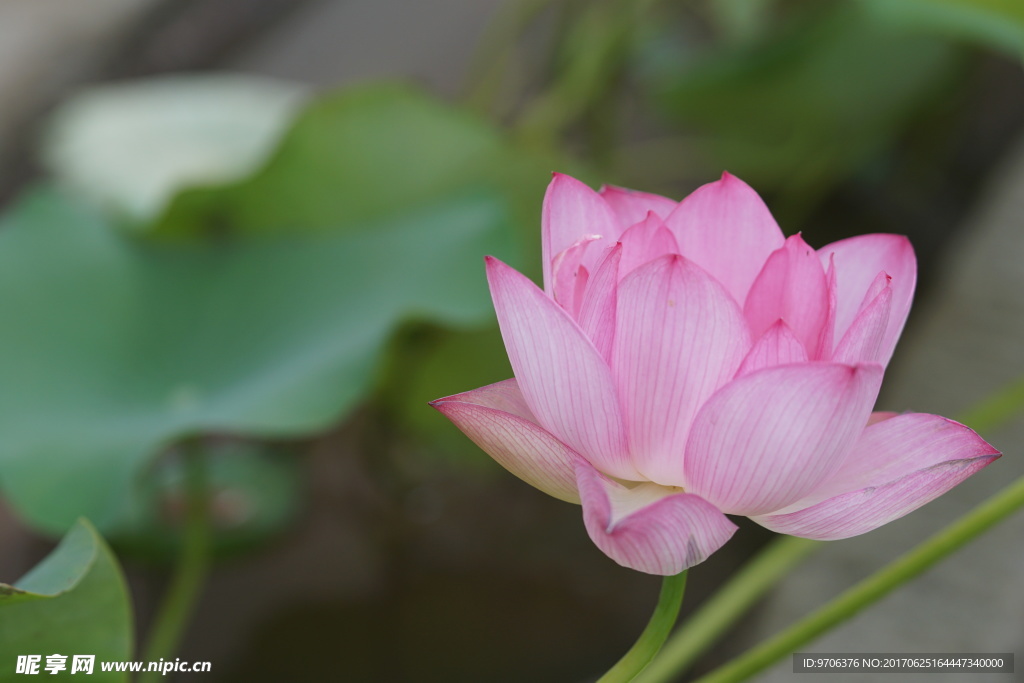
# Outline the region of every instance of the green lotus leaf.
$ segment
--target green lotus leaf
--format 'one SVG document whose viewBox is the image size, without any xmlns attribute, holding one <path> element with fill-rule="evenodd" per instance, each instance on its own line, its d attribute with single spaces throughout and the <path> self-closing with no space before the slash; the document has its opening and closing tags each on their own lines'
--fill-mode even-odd
<svg viewBox="0 0 1024 683">
<path fill-rule="evenodd" d="M 392 329 L 406 319 L 422 319 L 450 326 L 473 326 L 493 316 L 483 277 L 482 253 L 508 253 L 509 218 L 502 199 L 488 193 L 453 196 L 403 214 L 362 224 L 362 230 L 264 235 L 220 241 L 156 242 L 118 230 L 52 192 L 39 191 L 24 200 L 0 224 L 0 317 L 7 322 L 0 348 L 0 483 L 9 502 L 31 523 L 50 532 L 65 527 L 78 516 L 86 514 L 108 529 L 123 515 L 141 471 L 162 448 L 180 438 L 209 432 L 280 438 L 322 430 L 345 414 L 372 387 L 377 361 Z"/>
<path fill-rule="evenodd" d="M 95 657 L 92 675 L 87 679 L 107 682 L 128 681 L 127 673 L 102 672 L 100 662 L 130 660 L 132 655 L 133 620 L 127 587 L 116 560 L 100 536 L 87 521 L 78 520 L 54 551 L 14 585 L 0 584 L 0 681 L 23 679 L 16 671 L 19 656 L 39 655 L 38 674 L 50 676 L 45 669 L 48 655 L 60 654 L 66 657 L 64 675 L 70 675 L 74 655 L 91 655 Z"/>
</svg>

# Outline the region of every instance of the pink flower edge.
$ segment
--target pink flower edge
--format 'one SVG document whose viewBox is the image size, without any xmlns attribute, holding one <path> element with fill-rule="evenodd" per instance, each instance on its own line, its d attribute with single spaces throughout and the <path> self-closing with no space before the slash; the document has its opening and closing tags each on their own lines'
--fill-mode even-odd
<svg viewBox="0 0 1024 683">
<path fill-rule="evenodd" d="M 1001 454 L 968 427 L 936 415 L 908 413 L 901 415 L 883 415 L 884 419 L 872 422 L 862 433 L 843 467 L 802 501 L 771 514 L 751 517 L 756 522 L 777 532 L 820 540 L 837 540 L 862 534 L 902 517 L 940 496 L 999 458 Z"/>
<path fill-rule="evenodd" d="M 580 496 L 582 500 L 584 521 L 589 536 L 602 552 L 621 565 L 642 572 L 657 575 L 673 575 L 702 562 L 728 541 L 737 528 L 722 512 L 699 496 L 647 482 L 630 488 L 609 479 L 581 459 L 575 465 Z"/>
<path fill-rule="evenodd" d="M 506 470 L 538 489 L 565 502 L 579 503 L 574 465 L 580 456 L 537 424 L 523 401 L 514 378 L 467 392 L 436 400 L 430 403 Z"/>
</svg>

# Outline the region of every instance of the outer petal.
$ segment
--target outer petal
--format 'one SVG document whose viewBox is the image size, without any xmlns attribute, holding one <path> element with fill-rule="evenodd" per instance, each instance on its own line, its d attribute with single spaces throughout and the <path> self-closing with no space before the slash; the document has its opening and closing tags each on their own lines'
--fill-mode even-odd
<svg viewBox="0 0 1024 683">
<path fill-rule="evenodd" d="M 552 263 L 556 256 L 587 236 L 602 236 L 601 246 L 594 245 L 590 248 L 597 253 L 615 242 L 623 230 L 614 213 L 602 196 L 578 180 L 565 175 L 556 173 L 548 187 L 542 207 L 542 249 L 544 286 L 547 293 L 552 293 L 553 283 Z"/>
<path fill-rule="evenodd" d="M 792 506 L 787 512 L 820 502 L 830 497 L 868 487 L 886 484 L 907 475 L 954 460 L 972 459 L 981 456 L 998 456 L 998 452 L 971 429 L 959 423 L 937 415 L 914 413 L 906 413 L 879 420 L 875 416 L 892 415 L 887 413 L 874 413 L 841 467 L 806 498 Z"/>
<path fill-rule="evenodd" d="M 673 575 L 702 562 L 728 540 L 737 528 L 722 512 L 698 496 L 647 482 L 630 489 L 605 477 L 582 460 L 576 467 L 577 479 L 587 531 L 593 541 L 604 553 L 623 566 L 651 574 Z"/>
<path fill-rule="evenodd" d="M 888 234 L 869 234 L 850 238 L 833 243 L 817 250 L 824 265 L 834 256 L 837 281 L 836 339 L 841 339 L 852 324 L 864 303 L 865 294 L 880 272 L 885 272 L 890 276 L 893 293 L 890 316 L 880 346 L 880 355 L 884 365 L 890 359 L 906 320 L 911 304 L 916 282 L 916 258 L 909 241 L 904 236 Z"/>
<path fill-rule="evenodd" d="M 743 376 L 764 368 L 795 363 L 802 363 L 808 360 L 807 353 L 802 343 L 797 338 L 783 320 L 778 320 L 774 325 L 766 330 L 747 355 L 737 373 L 737 377 Z"/>
<path fill-rule="evenodd" d="M 498 260 L 488 256 L 487 263 L 488 278 L 501 332 L 518 385 L 538 424 L 571 448 L 611 475 L 627 479 L 639 479 L 628 458 L 625 431 L 611 372 L 601 355 L 566 311 L 543 293 L 527 278 Z"/>
<path fill-rule="evenodd" d="M 580 456 L 536 424 L 519 390 L 515 378 L 460 394 L 436 400 L 430 404 L 446 416 L 476 444 L 510 472 L 540 490 L 562 500 L 575 503 L 580 502 L 575 479 L 574 463 Z"/>
<path fill-rule="evenodd" d="M 818 540 L 837 540 L 863 534 L 908 514 L 946 492 L 992 462 L 997 456 L 980 456 L 972 459 L 953 460 L 905 476 L 895 481 L 875 487 L 870 487 L 837 496 L 805 509 L 791 513 L 753 517 L 754 522 L 778 532 Z"/>
<path fill-rule="evenodd" d="M 648 479 L 660 484 L 681 486 L 683 482 L 683 460 L 689 428 L 700 406 L 721 386 L 732 378 L 750 347 L 749 334 L 738 306 L 719 283 L 697 266 L 678 255 L 662 257 L 638 269 L 621 281 L 618 293 L 617 326 L 612 366 L 628 428 L 630 449 L 635 467 Z"/>
<path fill-rule="evenodd" d="M 726 172 L 720 180 L 700 187 L 681 202 L 674 212 L 665 219 L 668 226 L 675 234 L 683 256 L 694 261 L 722 283 L 737 302 L 742 305 L 752 284 L 771 253 L 783 245 L 784 236 L 765 205 L 756 192 L 743 182 Z"/>
<path fill-rule="evenodd" d="M 653 194 L 636 191 L 614 186 L 605 185 L 600 190 L 601 195 L 616 214 L 621 226 L 631 226 L 645 219 L 649 212 L 653 212 L 663 221 L 677 206 L 678 202 L 662 196 Z"/>
<path fill-rule="evenodd" d="M 732 381 L 713 396 L 699 412 L 692 427 L 685 458 L 686 487 L 730 514 L 754 515 L 770 513 L 805 497 L 838 469 L 867 421 L 881 382 L 883 368 L 875 363 L 852 366 L 820 362 L 766 368 Z"/>
<path fill-rule="evenodd" d="M 874 423 L 865 429 L 843 467 L 805 499 L 779 512 L 754 518 L 756 522 L 774 530 L 789 534 L 824 540 L 840 539 L 864 533 L 905 515 L 937 497 L 998 458 L 1000 454 L 969 428 L 939 416 L 923 414 L 903 414 Z"/>
<path fill-rule="evenodd" d="M 787 239 L 784 246 L 772 253 L 751 287 L 744 305 L 744 313 L 756 338 L 781 318 L 802 342 L 810 358 L 817 359 L 823 331 L 829 312 L 829 290 L 824 270 L 814 251 L 803 240 L 799 234 Z"/>
</svg>

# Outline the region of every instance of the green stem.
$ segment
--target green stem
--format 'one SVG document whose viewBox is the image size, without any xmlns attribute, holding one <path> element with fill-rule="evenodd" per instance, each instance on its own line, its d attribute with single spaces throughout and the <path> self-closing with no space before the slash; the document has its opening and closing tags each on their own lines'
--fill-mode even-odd
<svg viewBox="0 0 1024 683">
<path fill-rule="evenodd" d="M 197 450 L 194 444 L 188 444 L 184 454 L 184 474 L 186 506 L 186 513 L 180 554 L 169 586 L 154 620 L 145 654 L 145 661 L 153 662 L 162 659 L 172 659 L 179 646 L 182 635 L 193 612 L 208 570 L 211 539 L 209 493 L 202 453 Z M 162 680 L 159 671 L 141 674 L 139 683 Z"/>
<path fill-rule="evenodd" d="M 1019 416 L 1024 410 L 1024 378 L 1019 378 L 1013 383 L 981 402 L 965 414 L 957 418 L 958 421 L 970 427 L 975 431 L 981 433 L 986 432 Z"/>
<path fill-rule="evenodd" d="M 606 674 L 599 679 L 598 683 L 625 683 L 634 680 L 656 655 L 668 636 L 676 621 L 685 591 L 687 573 L 685 570 L 680 574 L 664 577 L 657 605 L 653 614 L 646 627 L 634 645 Z"/>
<path fill-rule="evenodd" d="M 991 499 L 870 577 L 862 581 L 812 614 L 729 663 L 701 678 L 698 683 L 730 683 L 747 679 L 792 653 L 818 636 L 886 595 L 894 589 L 912 579 L 1024 506 L 1024 476 Z"/>
<path fill-rule="evenodd" d="M 688 667 L 760 598 L 811 552 L 820 547 L 820 543 L 801 538 L 785 536 L 774 540 L 721 588 L 669 639 L 661 653 L 637 679 L 637 683 L 657 683 L 670 680 Z"/>
<path fill-rule="evenodd" d="M 564 130 L 577 121 L 616 86 L 618 74 L 623 71 L 640 21 L 658 0 L 603 0 L 583 4 L 561 46 L 565 61 L 564 65 L 549 87 L 527 106 L 516 125 L 520 138 L 530 144 L 551 145 Z"/>
<path fill-rule="evenodd" d="M 524 32 L 543 10 L 551 4 L 552 0 L 511 0 L 498 8 L 495 18 L 489 22 L 470 62 L 470 71 L 464 87 L 464 100 L 468 106 L 482 113 L 488 113 L 502 84 L 508 81 L 506 76 L 518 42 Z"/>
</svg>

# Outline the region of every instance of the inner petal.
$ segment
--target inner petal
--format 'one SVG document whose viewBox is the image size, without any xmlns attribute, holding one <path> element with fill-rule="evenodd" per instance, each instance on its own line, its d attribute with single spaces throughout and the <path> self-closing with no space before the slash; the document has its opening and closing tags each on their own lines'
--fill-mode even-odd
<svg viewBox="0 0 1024 683">
<path fill-rule="evenodd" d="M 586 235 L 556 256 L 552 263 L 553 285 L 553 293 L 555 301 L 575 319 L 578 314 L 586 284 L 587 270 L 582 264 L 588 245 L 601 239 L 601 235 Z"/>
<path fill-rule="evenodd" d="M 809 358 L 817 358 L 822 341 L 822 331 L 829 317 L 829 289 L 824 270 L 818 256 L 798 235 L 789 238 L 783 246 L 771 254 L 751 288 L 744 306 L 744 313 L 751 328 L 752 335 L 757 338 L 781 318 L 803 344 Z"/>
<path fill-rule="evenodd" d="M 661 219 L 653 212 L 649 212 L 646 218 L 625 231 L 619 240 L 623 246 L 623 251 L 619 268 L 619 280 L 639 267 L 661 256 L 668 254 L 679 254 L 680 252 L 674 236 Z"/>
</svg>

